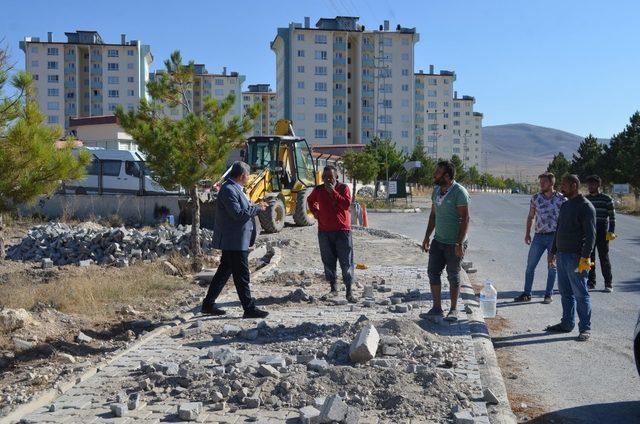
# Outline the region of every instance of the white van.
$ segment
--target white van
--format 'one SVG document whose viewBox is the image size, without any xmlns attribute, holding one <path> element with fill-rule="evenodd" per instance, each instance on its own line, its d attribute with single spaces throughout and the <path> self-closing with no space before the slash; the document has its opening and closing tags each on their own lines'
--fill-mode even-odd
<svg viewBox="0 0 640 424">
<path fill-rule="evenodd" d="M 140 152 L 121 150 L 112 150 L 97 148 L 85 148 L 92 156 L 92 161 L 87 169 L 86 176 L 83 180 L 67 181 L 63 184 L 62 190 L 66 194 L 120 194 L 124 193 L 137 194 L 149 194 L 153 195 L 164 194 L 178 194 L 178 192 L 165 190 L 162 186 L 152 179 L 144 165 L 144 157 Z"/>
</svg>

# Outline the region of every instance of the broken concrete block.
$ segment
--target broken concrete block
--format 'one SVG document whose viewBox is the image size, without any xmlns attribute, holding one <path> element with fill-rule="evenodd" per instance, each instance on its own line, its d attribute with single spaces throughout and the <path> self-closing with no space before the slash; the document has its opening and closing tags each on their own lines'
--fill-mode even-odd
<svg viewBox="0 0 640 424">
<path fill-rule="evenodd" d="M 364 288 L 363 293 L 363 297 L 366 298 L 374 298 L 374 287 L 371 285 L 366 285 Z"/>
<path fill-rule="evenodd" d="M 42 258 L 41 265 L 42 269 L 48 269 L 53 267 L 54 266 L 53 261 L 49 258 L 44 258 L 43 260 Z"/>
<path fill-rule="evenodd" d="M 239 327 L 234 325 L 229 324 L 225 324 L 223 328 L 221 335 L 227 337 L 233 337 L 238 335 L 243 330 Z"/>
<path fill-rule="evenodd" d="M 360 331 L 350 346 L 349 357 L 352 362 L 359 363 L 365 362 L 375 357 L 380 338 L 377 329 L 371 324 L 366 324 Z"/>
<path fill-rule="evenodd" d="M 485 388 L 483 394 L 483 400 L 487 403 L 491 405 L 495 405 L 499 404 L 499 400 L 498 399 L 495 395 L 489 388 Z"/>
<path fill-rule="evenodd" d="M 211 410 L 216 411 L 221 411 L 225 409 L 226 403 L 227 402 L 222 401 L 221 402 L 217 402 L 210 405 Z"/>
<path fill-rule="evenodd" d="M 246 408 L 251 409 L 259 408 L 259 407 L 261 403 L 260 398 L 256 396 L 252 396 L 254 397 L 245 397 L 243 401 L 244 404 Z"/>
<path fill-rule="evenodd" d="M 178 406 L 178 415 L 181 420 L 192 421 L 196 421 L 202 410 L 202 402 L 189 402 L 187 403 L 183 403 Z"/>
<path fill-rule="evenodd" d="M 78 342 L 85 343 L 90 343 L 94 339 L 89 336 L 83 333 L 84 332 L 79 332 L 79 333 L 76 339 L 77 339 Z"/>
<path fill-rule="evenodd" d="M 409 310 L 409 305 L 400 305 L 400 304 L 395 306 L 395 312 L 400 313 L 407 313 Z"/>
<path fill-rule="evenodd" d="M 253 341 L 259 338 L 259 330 L 257 329 L 246 329 L 248 330 L 243 330 L 240 335 L 240 337 L 246 340 Z"/>
<path fill-rule="evenodd" d="M 284 367 L 286 366 L 286 361 L 283 357 L 279 356 L 266 356 L 258 359 L 258 363 L 260 364 L 264 364 L 269 365 L 275 368 Z"/>
<path fill-rule="evenodd" d="M 327 398 L 324 404 L 320 413 L 319 419 L 320 423 L 340 422 L 344 420 L 347 414 L 348 406 L 342 401 L 341 397 L 337 395 L 334 395 Z"/>
<path fill-rule="evenodd" d="M 119 417 L 124 417 L 126 414 L 128 409 L 126 404 L 121 403 L 110 404 L 110 409 L 114 416 Z"/>
<path fill-rule="evenodd" d="M 128 401 L 127 406 L 129 410 L 135 410 L 139 408 L 140 407 L 141 397 L 140 393 L 136 392 L 137 393 L 132 393 L 129 397 Z"/>
<path fill-rule="evenodd" d="M 81 260 L 78 262 L 78 266 L 81 267 L 87 267 L 91 265 L 91 260 L 87 259 L 88 260 Z"/>
<path fill-rule="evenodd" d="M 299 419 L 302 424 L 320 424 L 320 411 L 312 406 L 306 406 L 299 410 L 300 415 Z"/>
<path fill-rule="evenodd" d="M 322 374 L 328 371 L 329 367 L 329 365 L 327 361 L 323 359 L 314 359 L 307 363 L 307 369 Z"/>
<path fill-rule="evenodd" d="M 391 297 L 390 300 L 393 305 L 396 305 L 402 303 L 403 300 L 402 297 Z"/>
<path fill-rule="evenodd" d="M 16 351 L 23 351 L 32 349 L 36 347 L 36 343 L 15 337 L 11 340 L 13 340 L 14 347 Z"/>
<path fill-rule="evenodd" d="M 371 307 L 375 306 L 375 301 L 373 300 L 364 300 L 363 302 L 363 306 L 366 307 Z"/>
<path fill-rule="evenodd" d="M 347 412 L 347 413 L 343 422 L 346 424 L 358 424 L 360 417 L 360 413 L 361 413 L 359 409 L 354 407 L 348 407 Z"/>
<path fill-rule="evenodd" d="M 24 309 L 20 308 L 21 309 L 4 309 L 0 310 L 0 333 L 9 333 L 15 330 L 22 328 L 26 325 L 32 322 L 31 314 Z"/>
<path fill-rule="evenodd" d="M 263 377 L 278 377 L 280 376 L 280 372 L 273 367 L 269 365 L 265 364 L 261 364 L 258 369 L 258 374 Z"/>
<path fill-rule="evenodd" d="M 124 268 L 129 266 L 129 261 L 126 259 L 118 259 L 116 263 L 116 267 L 120 268 Z"/>
<path fill-rule="evenodd" d="M 173 376 L 178 375 L 179 369 L 179 368 L 178 364 L 174 363 L 168 363 L 164 364 L 165 369 L 164 371 L 164 375 L 169 376 Z"/>
<path fill-rule="evenodd" d="M 386 356 L 397 356 L 400 352 L 400 350 L 396 347 L 388 345 L 384 345 L 382 348 L 382 354 Z"/>
<path fill-rule="evenodd" d="M 455 421 L 456 424 L 474 424 L 475 422 L 474 418 L 470 411 L 468 410 L 461 410 L 461 411 L 454 413 L 454 417 Z"/>
<path fill-rule="evenodd" d="M 208 353 L 208 358 L 212 359 L 222 366 L 233 365 L 241 362 L 242 360 L 237 354 L 229 349 L 224 348 L 217 350 L 210 350 Z"/>
</svg>

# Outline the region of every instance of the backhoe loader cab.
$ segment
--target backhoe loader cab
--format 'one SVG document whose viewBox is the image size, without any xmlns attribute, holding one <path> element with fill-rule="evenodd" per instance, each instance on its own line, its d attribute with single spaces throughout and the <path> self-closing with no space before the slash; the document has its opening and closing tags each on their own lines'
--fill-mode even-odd
<svg viewBox="0 0 640 424">
<path fill-rule="evenodd" d="M 292 215 L 296 225 L 303 226 L 314 225 L 315 219 L 308 209 L 306 200 L 311 191 L 320 181 L 320 176 L 317 170 L 308 144 L 304 138 L 296 137 L 292 129 L 290 121 L 280 120 L 276 125 L 276 135 L 250 137 L 247 141 L 247 147 L 245 159 L 251 168 L 251 176 L 245 189 L 251 201 L 256 202 L 263 200 L 269 204 L 268 209 L 258 215 L 264 231 L 271 233 L 280 231 L 284 226 L 285 216 Z"/>
</svg>

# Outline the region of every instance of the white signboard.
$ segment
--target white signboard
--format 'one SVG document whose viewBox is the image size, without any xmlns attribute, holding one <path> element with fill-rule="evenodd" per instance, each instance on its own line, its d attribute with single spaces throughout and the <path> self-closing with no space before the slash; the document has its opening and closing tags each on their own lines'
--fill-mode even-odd
<svg viewBox="0 0 640 424">
<path fill-rule="evenodd" d="M 388 183 L 389 189 L 389 193 L 387 194 L 393 195 L 397 194 L 397 181 L 393 180 L 395 181 L 389 181 Z"/>
<path fill-rule="evenodd" d="M 616 194 L 625 195 L 630 193 L 630 188 L 629 184 L 614 184 L 613 187 L 613 192 Z"/>
</svg>

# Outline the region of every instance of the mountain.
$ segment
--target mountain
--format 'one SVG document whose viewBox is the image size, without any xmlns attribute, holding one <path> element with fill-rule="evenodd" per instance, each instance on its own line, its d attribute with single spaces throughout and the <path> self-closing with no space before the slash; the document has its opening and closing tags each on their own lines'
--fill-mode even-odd
<svg viewBox="0 0 640 424">
<path fill-rule="evenodd" d="M 584 137 L 560 130 L 523 123 L 483 127 L 483 146 L 486 153 L 486 163 L 488 171 L 493 174 L 526 179 L 531 179 L 543 172 L 556 153 L 563 152 L 569 161 Z M 604 143 L 609 140 L 599 140 Z"/>
</svg>

